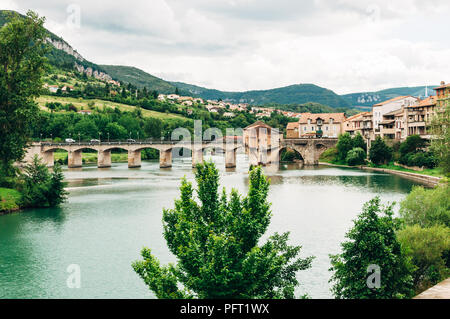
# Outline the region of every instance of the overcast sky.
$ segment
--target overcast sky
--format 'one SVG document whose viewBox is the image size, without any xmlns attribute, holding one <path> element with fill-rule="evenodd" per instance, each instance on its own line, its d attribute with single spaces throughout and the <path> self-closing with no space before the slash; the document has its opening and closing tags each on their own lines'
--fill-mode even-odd
<svg viewBox="0 0 450 319">
<path fill-rule="evenodd" d="M 311 83 L 328 88 L 340 94 L 363 91 L 373 91 L 390 87 L 438 84 L 442 80 L 450 81 L 450 43 L 448 33 L 450 29 L 450 0 L 444 0 L 289 0 L 156 0 L 126 1 L 0 0 L 0 9 L 12 9 L 24 13 L 30 8 L 47 17 L 46 27 L 63 38 L 88 60 L 98 64 L 113 64 L 134 66 L 167 80 L 184 82 L 217 89 L 239 91 L 254 89 L 266 89 L 301 83 Z"/>
</svg>

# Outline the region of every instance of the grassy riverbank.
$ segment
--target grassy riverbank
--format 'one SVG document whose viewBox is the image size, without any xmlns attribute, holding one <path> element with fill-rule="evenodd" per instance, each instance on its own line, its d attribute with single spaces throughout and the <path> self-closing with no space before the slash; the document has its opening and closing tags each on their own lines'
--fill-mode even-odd
<svg viewBox="0 0 450 319">
<path fill-rule="evenodd" d="M 0 214 L 5 213 L 6 213 L 20 209 L 19 202 L 20 204 L 21 196 L 22 198 L 21 193 L 16 190 L 12 189 L 4 188 L 0 188 Z"/>
</svg>

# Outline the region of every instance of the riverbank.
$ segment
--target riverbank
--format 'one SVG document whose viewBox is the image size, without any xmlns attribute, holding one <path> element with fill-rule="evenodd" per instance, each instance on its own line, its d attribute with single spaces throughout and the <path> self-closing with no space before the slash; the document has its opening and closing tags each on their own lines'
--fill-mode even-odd
<svg viewBox="0 0 450 319">
<path fill-rule="evenodd" d="M 398 167 L 398 170 L 388 166 L 389 168 L 382 167 L 359 166 L 353 166 L 334 164 L 326 162 L 321 162 L 318 164 L 327 166 L 347 168 L 354 168 L 363 170 L 367 170 L 387 173 L 401 176 L 413 179 L 427 184 L 431 186 L 436 186 L 442 181 L 443 177 L 434 176 L 426 174 L 408 170 L 404 168 Z"/>
<path fill-rule="evenodd" d="M 0 215 L 6 214 L 9 213 L 20 210 L 20 205 L 19 205 L 21 198 L 21 193 L 16 190 L 12 189 L 4 188 L 0 188 Z"/>
</svg>

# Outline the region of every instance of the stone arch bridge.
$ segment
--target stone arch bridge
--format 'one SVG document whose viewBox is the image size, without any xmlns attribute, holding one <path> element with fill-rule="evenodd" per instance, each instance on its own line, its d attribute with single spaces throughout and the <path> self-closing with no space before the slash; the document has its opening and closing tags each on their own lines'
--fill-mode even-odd
<svg viewBox="0 0 450 319">
<path fill-rule="evenodd" d="M 68 152 L 68 168 L 75 168 L 82 167 L 82 154 L 83 150 L 93 150 L 98 152 L 98 168 L 105 168 L 111 167 L 111 151 L 117 149 L 126 150 L 128 153 L 128 167 L 131 168 L 141 167 L 141 151 L 145 149 L 155 149 L 159 151 L 160 155 L 160 168 L 168 168 L 172 166 L 173 150 L 182 148 L 192 151 L 192 165 L 194 168 L 196 164 L 203 162 L 203 154 L 206 149 L 222 149 L 225 154 L 225 166 L 228 168 L 236 167 L 236 155 L 239 149 L 243 149 L 249 156 L 249 161 L 251 165 L 261 165 L 279 163 L 281 151 L 287 147 L 296 151 L 302 156 L 305 165 L 317 165 L 321 154 L 327 149 L 336 145 L 337 139 L 328 138 L 316 139 L 283 139 L 270 147 L 264 147 L 260 145 L 253 147 L 239 143 L 233 138 L 232 143 L 226 142 L 207 142 L 197 143 L 174 141 L 153 141 L 131 142 L 109 142 L 91 143 L 87 142 L 73 143 L 52 143 L 48 142 L 34 143 L 28 148 L 24 161 L 27 163 L 31 162 L 34 156 L 38 155 L 48 167 L 54 166 L 54 152 L 57 150 L 64 150 Z"/>
</svg>

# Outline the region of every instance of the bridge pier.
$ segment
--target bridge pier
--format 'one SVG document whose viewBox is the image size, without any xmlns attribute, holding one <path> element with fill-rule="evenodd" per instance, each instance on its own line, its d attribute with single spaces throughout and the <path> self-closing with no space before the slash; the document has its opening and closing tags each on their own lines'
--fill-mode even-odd
<svg viewBox="0 0 450 319">
<path fill-rule="evenodd" d="M 54 152 L 52 151 L 48 151 L 50 152 L 44 152 L 41 157 L 42 160 L 44 164 L 46 164 L 47 167 L 54 167 Z"/>
<path fill-rule="evenodd" d="M 141 167 L 141 150 L 133 151 L 135 150 L 129 150 L 128 153 L 128 167 L 131 168 L 136 168 Z"/>
<path fill-rule="evenodd" d="M 225 167 L 228 168 L 235 168 L 236 166 L 236 153 L 237 153 L 236 149 L 227 149 L 225 152 Z"/>
<path fill-rule="evenodd" d="M 168 149 L 170 150 L 160 150 L 160 168 L 168 168 L 172 167 L 172 149 Z"/>
<path fill-rule="evenodd" d="M 82 152 L 81 150 L 77 151 L 73 151 L 71 149 L 68 153 L 68 168 L 77 168 L 82 167 Z"/>
<path fill-rule="evenodd" d="M 111 151 L 103 151 L 99 150 L 98 153 L 98 168 L 107 168 L 111 167 L 112 163 L 111 158 Z"/>
<path fill-rule="evenodd" d="M 203 149 L 196 149 L 194 146 L 194 148 L 192 151 L 192 167 L 195 168 L 197 164 L 201 164 L 203 161 Z"/>
</svg>

